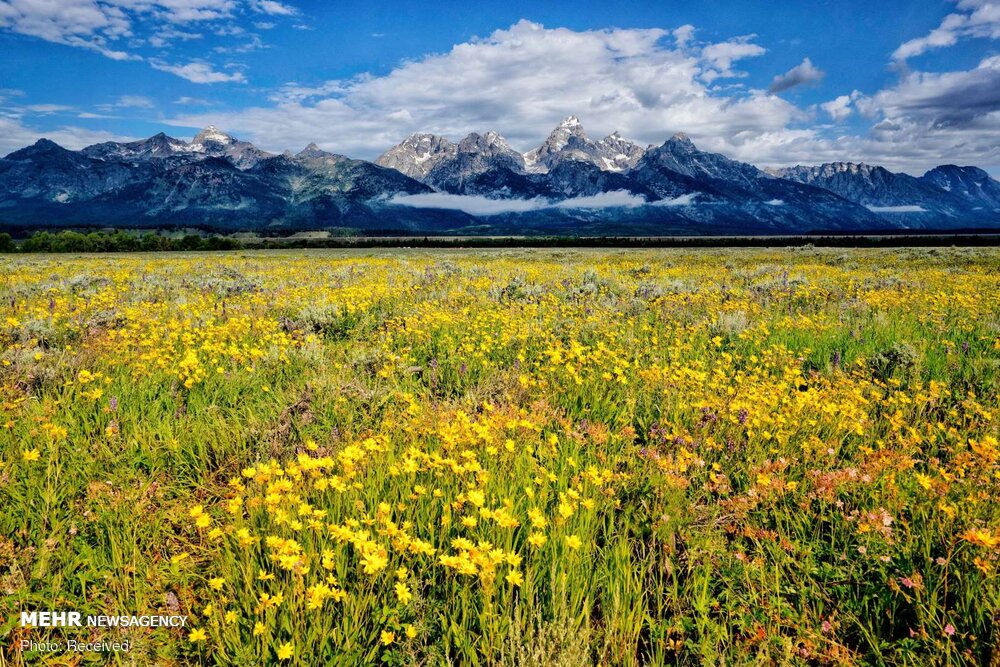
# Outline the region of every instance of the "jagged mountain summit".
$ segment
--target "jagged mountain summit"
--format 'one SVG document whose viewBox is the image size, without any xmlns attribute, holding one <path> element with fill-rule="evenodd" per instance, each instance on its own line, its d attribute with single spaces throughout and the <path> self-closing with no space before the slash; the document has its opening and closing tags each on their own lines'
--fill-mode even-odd
<svg viewBox="0 0 1000 667">
<path fill-rule="evenodd" d="M 620 172 L 633 167 L 643 155 L 644 149 L 635 143 L 623 138 L 617 131 L 596 142 L 591 141 L 585 132 L 582 124 L 576 116 L 569 116 L 556 127 L 542 145 L 524 155 L 524 160 L 530 172 L 545 173 L 564 160 L 572 160 L 590 162 L 602 170 Z"/>
<path fill-rule="evenodd" d="M 646 149 L 632 141 L 622 137 L 618 130 L 597 142 L 598 156 L 601 162 L 598 166 L 611 171 L 625 171 L 635 166 L 645 153 Z"/>
<path fill-rule="evenodd" d="M 660 146 L 647 151 L 644 157 L 647 161 L 654 160 L 661 168 L 693 178 L 706 178 L 717 179 L 753 187 L 764 176 L 763 172 L 752 165 L 736 161 L 719 154 L 700 151 L 686 134 L 677 133 Z"/>
<path fill-rule="evenodd" d="M 782 169 L 769 170 L 769 174 L 782 178 L 818 186 L 830 190 L 859 203 L 872 206 L 884 206 L 897 205 L 905 201 L 910 204 L 915 204 L 929 196 L 933 198 L 940 194 L 935 190 L 930 190 L 917 178 L 904 174 L 894 173 L 880 166 L 848 162 L 836 162 L 812 166 L 798 166 Z"/>
<path fill-rule="evenodd" d="M 504 170 L 517 174 L 522 174 L 526 172 L 523 156 L 512 149 L 503 137 L 493 130 L 483 134 L 471 133 L 461 140 L 457 146 L 454 155 L 440 160 L 427 174 L 423 182 L 438 190 L 451 191 L 461 190 L 466 182 L 481 174 L 496 170 Z"/>
<path fill-rule="evenodd" d="M 214 126 L 210 125 L 197 134 L 189 145 L 189 149 L 193 152 L 227 159 L 240 169 L 247 169 L 274 155 L 259 149 L 251 143 L 239 140 L 223 132 Z"/>
<path fill-rule="evenodd" d="M 459 161 L 463 165 L 446 167 L 447 177 L 438 174 L 436 180 L 444 182 L 453 182 L 463 171 L 465 176 L 473 176 L 499 164 L 498 159 L 517 173 L 546 173 L 564 161 L 590 162 L 603 171 L 622 172 L 634 167 L 645 152 L 641 146 L 623 137 L 617 131 L 595 142 L 588 137 L 580 120 L 575 116 L 569 116 L 560 123 L 540 146 L 517 157 L 515 152 L 497 132 L 488 132 L 483 135 L 472 133 L 456 144 L 441 136 L 421 133 L 411 135 L 376 159 L 376 164 L 396 169 L 413 178 L 427 182 L 433 169 L 442 163 L 455 161 L 461 151 L 467 156 Z M 484 159 L 468 159 L 473 154 Z"/>
<path fill-rule="evenodd" d="M 124 143 L 114 142 L 104 142 L 84 148 L 81 153 L 90 157 L 106 160 L 110 159 L 131 160 L 136 160 L 156 158 L 165 158 L 193 152 L 189 143 L 169 136 L 161 132 L 147 139 Z"/>
<path fill-rule="evenodd" d="M 205 152 L 207 147 L 214 145 L 224 146 L 238 142 L 235 138 L 213 125 L 209 125 L 198 133 L 193 139 L 191 143 L 193 150 Z"/>
<path fill-rule="evenodd" d="M 196 226 L 224 232 L 251 229 L 299 230 L 349 226 L 366 230 L 431 228 L 434 224 L 459 224 L 467 218 L 456 213 L 409 210 L 394 211 L 391 218 L 380 212 L 387 197 L 431 192 L 430 188 L 396 171 L 323 151 L 313 144 L 296 155 L 274 155 L 209 126 L 189 142 L 161 135 L 137 142 L 107 142 L 73 152 L 45 139 L 0 159 L 0 224 L 28 228 L 70 225 L 144 227 Z"/>
<path fill-rule="evenodd" d="M 412 178 L 422 181 L 437 164 L 456 155 L 458 146 L 444 137 L 426 133 L 412 135 L 396 146 L 383 153 L 375 162 L 381 166 L 395 169 Z"/>
<path fill-rule="evenodd" d="M 561 159 L 575 159 L 590 161 L 593 145 L 586 136 L 582 124 L 576 116 L 569 116 L 556 127 L 541 146 L 523 155 L 527 168 L 532 171 L 543 173 L 552 168 Z"/>
<path fill-rule="evenodd" d="M 497 133 L 471 134 L 459 143 L 453 156 L 437 155 L 437 163 L 420 180 L 437 191 L 452 195 L 518 201 L 545 199 L 564 202 L 618 193 L 618 197 L 640 209 L 645 220 L 682 220 L 686 223 L 730 229 L 744 225 L 766 232 L 795 227 L 802 220 L 829 230 L 879 225 L 876 216 L 865 208 L 823 190 L 770 178 L 758 168 L 719 155 L 698 150 L 687 137 L 679 133 L 660 146 L 643 149 L 616 134 L 594 143 L 587 136 L 579 119 L 571 115 L 560 123 L 540 147 L 521 156 Z M 418 142 L 409 140 L 386 153 L 396 159 L 407 154 L 404 167 L 410 169 Z M 621 210 L 601 210 L 595 206 L 586 215 L 609 217 L 622 214 Z"/>
<path fill-rule="evenodd" d="M 820 187 L 863 205 L 885 217 L 896 219 L 901 226 L 912 227 L 951 226 L 995 219 L 1000 212 L 1000 185 L 984 171 L 974 167 L 939 166 L 920 177 L 891 172 L 881 166 L 847 162 L 836 162 L 809 167 L 805 166 L 768 170 L 770 175 Z"/>
<path fill-rule="evenodd" d="M 227 159 L 240 169 L 246 169 L 274 155 L 259 149 L 251 143 L 239 140 L 211 125 L 202 130 L 189 142 L 169 136 L 162 132 L 147 139 L 131 142 L 104 142 L 84 148 L 81 152 L 89 157 L 105 160 L 116 160 L 129 161 L 164 158 L 184 157 L 198 159 L 209 156 Z"/>
<path fill-rule="evenodd" d="M 292 156 L 301 159 L 314 158 L 324 158 L 329 156 L 333 156 L 333 154 L 323 150 L 319 146 L 313 142 L 311 142 L 302 150 Z M 287 154 L 286 157 L 290 157 Z"/>
<path fill-rule="evenodd" d="M 0 159 L 0 228 L 27 230 L 51 226 L 198 227 L 221 231 L 264 230 L 283 233 L 315 229 L 345 229 L 363 233 L 616 234 L 634 235 L 802 233 L 816 231 L 856 232 L 895 229 L 1000 228 L 1000 184 L 979 168 L 942 165 L 917 178 L 875 166 L 845 162 L 767 170 L 701 149 L 680 132 L 657 146 L 642 147 L 617 133 L 593 142 L 576 116 L 564 119 L 537 148 L 520 154 L 498 132 L 471 133 L 456 143 L 435 134 L 415 134 L 384 153 L 375 163 L 327 152 L 313 142 L 297 153 L 272 154 L 210 125 L 189 142 L 162 134 L 132 142 L 104 142 L 73 152 L 44 139 Z"/>
</svg>

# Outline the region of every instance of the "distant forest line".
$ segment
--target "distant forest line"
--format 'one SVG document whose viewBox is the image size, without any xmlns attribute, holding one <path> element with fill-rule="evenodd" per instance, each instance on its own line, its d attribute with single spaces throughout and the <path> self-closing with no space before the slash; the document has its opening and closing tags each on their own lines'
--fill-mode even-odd
<svg viewBox="0 0 1000 667">
<path fill-rule="evenodd" d="M 322 238 L 258 238 L 244 239 L 220 235 L 188 234 L 168 236 L 151 232 L 136 234 L 120 230 L 112 232 L 94 231 L 86 233 L 68 230 L 55 233 L 42 230 L 18 241 L 7 232 L 0 233 L 0 253 L 82 253 L 192 251 L 224 251 L 262 249 L 355 248 L 463 248 L 589 247 L 658 248 L 771 247 L 813 246 L 818 247 L 859 247 L 1000 246 L 1000 233 L 909 233 L 837 235 L 833 234 L 760 236 L 605 237 L 534 236 L 530 237 L 368 236 L 362 237 L 342 236 Z"/>
</svg>

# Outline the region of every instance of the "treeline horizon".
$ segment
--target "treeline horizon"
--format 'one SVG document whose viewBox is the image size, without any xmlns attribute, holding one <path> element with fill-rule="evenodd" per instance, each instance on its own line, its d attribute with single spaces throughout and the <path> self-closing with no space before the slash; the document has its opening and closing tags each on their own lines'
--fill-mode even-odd
<svg viewBox="0 0 1000 667">
<path fill-rule="evenodd" d="M 180 236 L 167 236 L 151 232 L 136 234 L 121 230 L 81 232 L 66 230 L 58 232 L 39 231 L 18 242 L 7 232 L 0 232 L 0 253 L 90 253 L 253 250 L 381 248 L 553 248 L 558 247 L 689 248 L 740 247 L 795 247 L 799 246 L 872 248 L 887 247 L 974 246 L 1000 246 L 1000 232 L 878 234 L 839 235 L 835 234 L 754 236 L 575 237 L 571 236 L 506 237 L 502 236 L 464 237 L 432 236 L 385 236 L 309 238 L 285 237 L 242 239 L 221 235 L 187 234 Z"/>
</svg>

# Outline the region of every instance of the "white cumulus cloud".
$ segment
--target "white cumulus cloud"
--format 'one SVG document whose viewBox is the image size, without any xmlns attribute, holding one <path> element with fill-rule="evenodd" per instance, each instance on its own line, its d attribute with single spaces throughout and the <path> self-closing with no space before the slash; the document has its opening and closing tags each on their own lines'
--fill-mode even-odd
<svg viewBox="0 0 1000 667">
<path fill-rule="evenodd" d="M 225 113 L 191 113 L 170 118 L 167 123 L 194 129 L 214 123 L 277 152 L 316 141 L 334 152 L 372 159 L 413 132 L 433 132 L 457 141 L 470 132 L 499 131 L 519 152 L 535 148 L 564 116 L 579 115 L 591 137 L 600 137 L 617 129 L 640 143 L 659 144 L 680 130 L 689 135 L 699 148 L 763 166 L 786 166 L 836 161 L 866 161 L 917 174 L 942 163 L 976 164 L 988 169 L 1000 167 L 1000 60 L 988 58 L 973 70 L 935 73 L 911 72 L 895 85 L 865 96 L 856 91 L 818 106 L 830 118 L 841 121 L 854 112 L 872 123 L 869 131 L 854 135 L 815 123 L 815 115 L 766 90 L 722 88 L 711 82 L 724 74 L 734 76 L 737 61 L 764 52 L 749 36 L 708 44 L 695 42 L 695 29 L 617 29 L 577 31 L 522 21 L 507 29 L 402 63 L 384 75 L 367 74 L 350 79 L 290 83 L 272 94 L 270 103 Z M 815 78 L 817 69 L 808 59 L 800 66 L 798 79 Z"/>
<path fill-rule="evenodd" d="M 253 0 L 250 5 L 255 11 L 269 15 L 284 16 L 292 16 L 298 13 L 294 7 L 274 0 Z"/>
<path fill-rule="evenodd" d="M 939 26 L 924 36 L 909 40 L 900 45 L 893 54 L 893 58 L 898 61 L 917 56 L 934 49 L 952 46 L 962 39 L 972 37 L 995 39 L 1000 38 L 1000 3 L 995 0 L 959 0 L 956 7 L 959 11 L 946 16 Z"/>
<path fill-rule="evenodd" d="M 702 48 L 701 57 L 709 65 L 702 74 L 702 79 L 708 82 L 725 77 L 742 77 L 746 74 L 732 69 L 732 65 L 739 60 L 762 55 L 767 52 L 764 48 L 752 41 L 757 35 L 746 35 L 723 42 L 708 45 Z"/>
<path fill-rule="evenodd" d="M 199 82 L 243 81 L 243 74 L 224 78 L 199 71 L 195 68 L 157 67 L 159 54 L 149 50 L 169 48 L 177 41 L 201 40 L 204 30 L 211 30 L 219 35 L 239 35 L 247 31 L 236 22 L 246 22 L 250 14 L 280 17 L 297 15 L 298 11 L 291 5 L 275 0 L 0 0 L 0 30 L 37 38 L 50 42 L 91 50 L 113 60 L 148 60 L 154 68 L 175 73 L 190 80 L 195 76 Z M 250 48 L 245 44 L 232 50 L 239 52 L 258 47 L 252 40 Z"/>
<path fill-rule="evenodd" d="M 564 116 L 579 115 L 591 137 L 598 138 L 615 130 L 639 142 L 659 144 L 678 131 L 687 133 L 699 148 L 762 166 L 785 166 L 836 161 L 863 161 L 917 174 L 941 163 L 972 164 L 1000 172 L 1000 56 L 990 56 L 966 70 L 926 72 L 899 66 L 900 79 L 878 91 L 832 93 L 826 102 L 804 109 L 774 93 L 817 80 L 823 73 L 808 59 L 771 81 L 771 91 L 724 79 L 744 77 L 738 64 L 766 52 L 756 36 L 747 35 L 711 42 L 699 40 L 695 27 L 574 30 L 521 21 L 507 28 L 399 64 L 384 73 L 368 73 L 346 79 L 288 82 L 253 106 L 229 109 L 187 97 L 179 99 L 167 124 L 196 130 L 212 123 L 275 152 L 315 142 L 334 152 L 372 159 L 413 132 L 432 132 L 456 141 L 472 131 L 498 130 L 519 152 L 535 148 Z M 207 30 L 256 46 L 249 30 L 254 19 L 283 20 L 281 6 L 241 0 L 0 0 L 0 29 L 110 53 L 158 32 L 180 40 Z M 142 56 L 154 67 L 196 83 L 237 84 L 247 82 L 247 70 L 236 61 L 223 67 L 207 59 L 157 52 Z M 956 39 L 992 35 L 997 1 L 961 0 L 942 26 Z M 10 98 L 0 112 L 16 120 L 29 115 L 66 113 L 19 106 Z M 933 48 L 930 42 L 910 45 L 901 54 L 913 54 Z M 944 34 L 931 40 L 943 43 L 952 38 Z M 205 23 L 208 15 L 224 17 Z"/>
<path fill-rule="evenodd" d="M 724 96 L 709 89 L 702 76 L 729 70 L 737 59 L 764 51 L 746 38 L 697 48 L 676 48 L 671 32 L 659 29 L 616 29 L 577 31 L 524 21 L 485 37 L 456 45 L 447 52 L 406 61 L 383 76 L 367 75 L 345 80 L 290 84 L 272 96 L 273 105 L 244 108 L 222 118 L 216 114 L 192 114 L 172 118 L 171 123 L 194 128 L 214 123 L 245 134 L 271 150 L 320 140 L 340 153 L 372 158 L 414 132 L 431 132 L 458 139 L 473 131 L 498 130 L 520 151 L 535 147 L 564 116 L 580 115 L 592 136 L 602 136 L 616 130 L 643 143 L 660 143 L 681 129 L 706 148 L 724 149 L 732 136 L 749 137 L 781 130 L 802 114 L 794 105 L 758 89 Z"/>
</svg>

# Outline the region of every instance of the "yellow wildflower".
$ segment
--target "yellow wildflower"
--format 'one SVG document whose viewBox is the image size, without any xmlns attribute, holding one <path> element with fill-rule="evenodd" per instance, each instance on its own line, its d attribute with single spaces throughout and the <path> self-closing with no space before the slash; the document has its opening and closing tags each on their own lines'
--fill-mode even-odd
<svg viewBox="0 0 1000 667">
<path fill-rule="evenodd" d="M 291 642 L 286 642 L 278 647 L 276 653 L 278 660 L 287 660 L 293 657 L 294 653 L 294 648 Z"/>
</svg>

